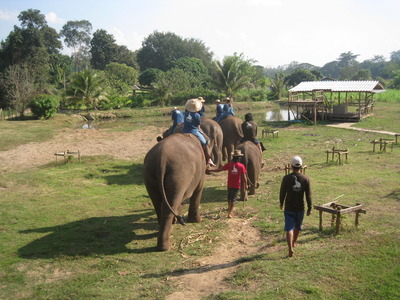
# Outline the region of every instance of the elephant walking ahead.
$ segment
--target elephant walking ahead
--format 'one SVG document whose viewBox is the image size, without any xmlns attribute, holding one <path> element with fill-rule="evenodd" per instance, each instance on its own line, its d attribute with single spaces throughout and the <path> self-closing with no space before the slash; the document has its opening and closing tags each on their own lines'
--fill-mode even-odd
<svg viewBox="0 0 400 300">
<path fill-rule="evenodd" d="M 183 201 L 190 198 L 188 218 L 188 222 L 200 222 L 201 218 L 199 214 L 198 208 L 202 195 L 206 166 L 204 155 L 200 142 L 196 137 L 190 134 L 184 134 L 178 133 L 170 136 L 157 143 L 146 155 L 144 162 L 144 182 L 148 193 L 153 203 L 157 215 L 159 226 L 159 233 L 157 245 L 158 249 L 164 251 L 170 249 L 170 235 L 174 218 Z"/>
<path fill-rule="evenodd" d="M 219 124 L 213 120 L 202 116 L 201 121 L 201 128 L 204 133 L 209 137 L 212 148 L 211 156 L 213 161 L 218 167 L 222 166 L 222 155 L 223 137 L 223 133 L 221 128 Z"/>
<path fill-rule="evenodd" d="M 259 176 L 261 171 L 262 165 L 262 156 L 260 151 L 257 145 L 250 141 L 245 141 L 245 142 L 237 146 L 236 149 L 240 150 L 244 155 L 241 162 L 246 166 L 247 172 L 249 180 L 249 190 L 248 195 L 255 195 L 255 190 L 259 185 Z M 242 186 L 241 193 L 241 201 L 247 201 L 247 192 Z"/>
<path fill-rule="evenodd" d="M 228 160 L 229 162 L 232 158 L 232 154 L 234 151 L 236 146 L 243 137 L 243 134 L 241 126 L 243 122 L 241 119 L 233 116 L 227 116 L 219 121 L 219 124 L 223 132 L 223 146 L 222 153 L 224 161 Z"/>
</svg>

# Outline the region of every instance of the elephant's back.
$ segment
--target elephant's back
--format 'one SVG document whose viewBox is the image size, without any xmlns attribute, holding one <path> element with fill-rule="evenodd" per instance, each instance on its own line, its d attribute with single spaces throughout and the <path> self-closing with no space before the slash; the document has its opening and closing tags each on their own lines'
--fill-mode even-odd
<svg viewBox="0 0 400 300">
<path fill-rule="evenodd" d="M 183 163 L 187 163 L 191 162 L 192 167 L 194 162 L 203 162 L 203 151 L 200 143 L 196 137 L 190 134 L 175 133 L 175 134 L 169 136 L 158 143 L 149 150 L 145 157 L 144 161 L 144 165 L 145 169 L 153 167 L 159 167 L 163 165 L 171 165 L 175 164 L 180 165 Z"/>
</svg>

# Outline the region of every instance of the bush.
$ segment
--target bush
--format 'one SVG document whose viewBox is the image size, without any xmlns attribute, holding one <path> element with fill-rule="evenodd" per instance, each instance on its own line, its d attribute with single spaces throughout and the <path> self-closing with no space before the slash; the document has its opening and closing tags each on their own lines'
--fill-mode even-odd
<svg viewBox="0 0 400 300">
<path fill-rule="evenodd" d="M 48 119 L 52 117 L 56 114 L 59 104 L 59 102 L 57 96 L 53 95 L 39 95 L 30 103 L 30 107 L 33 114 L 36 118 L 44 120 Z"/>
</svg>

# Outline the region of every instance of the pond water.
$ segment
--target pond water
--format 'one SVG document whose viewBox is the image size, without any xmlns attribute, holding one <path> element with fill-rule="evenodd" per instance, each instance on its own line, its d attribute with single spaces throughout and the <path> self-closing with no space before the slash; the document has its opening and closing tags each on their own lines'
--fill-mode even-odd
<svg viewBox="0 0 400 300">
<path fill-rule="evenodd" d="M 171 116 L 168 115 L 164 116 L 153 117 L 133 118 L 126 118 L 110 119 L 91 121 L 86 122 L 79 128 L 86 129 L 95 129 L 114 128 L 121 127 L 126 129 L 124 130 L 129 130 L 131 128 L 143 127 L 145 126 L 152 125 L 158 127 L 163 127 L 167 128 L 172 125 Z M 281 107 L 277 107 L 270 110 L 265 111 L 264 109 L 260 110 L 252 110 L 253 117 L 256 122 L 264 121 L 271 122 L 288 121 L 288 112 L 287 108 Z M 236 111 L 236 116 L 241 119 L 244 119 L 244 115 L 249 111 Z M 290 111 L 290 120 L 294 120 L 294 114 Z M 206 116 L 210 116 L 211 112 L 208 115 L 206 112 Z"/>
</svg>

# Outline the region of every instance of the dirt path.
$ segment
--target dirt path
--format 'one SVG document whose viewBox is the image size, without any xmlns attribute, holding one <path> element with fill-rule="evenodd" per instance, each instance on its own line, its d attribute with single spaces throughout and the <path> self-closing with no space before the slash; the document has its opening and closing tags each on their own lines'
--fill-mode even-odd
<svg viewBox="0 0 400 300">
<path fill-rule="evenodd" d="M 133 160 L 133 161 L 142 160 L 148 151 L 156 142 L 156 136 L 160 134 L 160 129 L 156 127 L 147 127 L 141 131 L 121 132 L 104 132 L 100 130 L 92 129 L 67 129 L 58 134 L 52 139 L 48 141 L 40 143 L 32 142 L 7 151 L 0 152 L 0 172 L 13 171 L 22 171 L 28 168 L 37 167 L 55 161 L 54 153 L 66 150 L 75 151 L 79 150 L 82 156 L 109 155 L 117 158 Z"/>
<path fill-rule="evenodd" d="M 388 131 L 383 131 L 367 129 L 360 128 L 351 126 L 354 125 L 354 123 L 346 122 L 342 123 L 336 123 L 327 125 L 325 126 L 340 128 L 355 130 L 367 132 L 370 132 L 383 134 L 392 135 L 394 136 L 397 133 Z"/>
<path fill-rule="evenodd" d="M 229 230 L 224 236 L 227 243 L 222 242 L 215 250 L 211 256 L 203 257 L 197 261 L 199 267 L 194 269 L 186 270 L 182 274 L 169 278 L 172 282 L 180 287 L 181 291 L 175 292 L 167 296 L 166 300 L 190 299 L 195 300 L 230 289 L 225 279 L 235 272 L 239 264 L 238 259 L 246 256 L 250 256 L 261 252 L 263 247 L 256 246 L 261 240 L 260 232 L 255 228 L 251 226 L 251 220 L 242 219 L 238 218 L 227 219 Z"/>
</svg>

